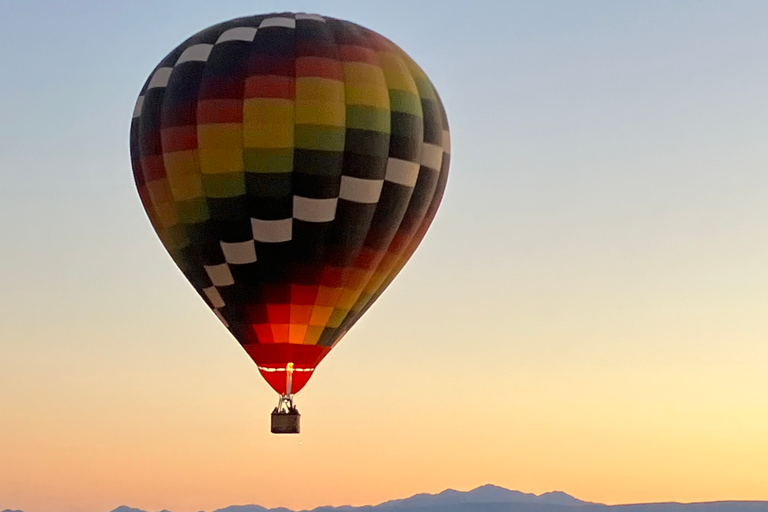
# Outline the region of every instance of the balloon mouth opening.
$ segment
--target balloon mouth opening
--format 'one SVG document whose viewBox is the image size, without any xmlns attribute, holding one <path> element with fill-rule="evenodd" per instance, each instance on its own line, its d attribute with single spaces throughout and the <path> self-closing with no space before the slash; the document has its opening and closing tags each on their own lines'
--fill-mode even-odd
<svg viewBox="0 0 768 512">
<path fill-rule="evenodd" d="M 260 373 L 267 382 L 276 392 L 282 396 L 291 396 L 299 391 L 303 388 L 314 373 L 315 367 L 298 367 L 294 364 L 290 369 L 289 364 L 281 366 L 258 366 Z"/>
</svg>

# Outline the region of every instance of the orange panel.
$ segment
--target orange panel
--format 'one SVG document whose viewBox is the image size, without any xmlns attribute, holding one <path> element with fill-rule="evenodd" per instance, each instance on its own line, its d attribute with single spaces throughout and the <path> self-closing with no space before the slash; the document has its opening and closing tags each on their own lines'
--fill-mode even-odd
<svg viewBox="0 0 768 512">
<path fill-rule="evenodd" d="M 289 333 L 288 342 L 294 344 L 303 344 L 304 340 L 307 329 L 307 325 L 293 324 L 289 324 Z"/>
<path fill-rule="evenodd" d="M 367 276 L 367 272 L 363 270 L 355 268 L 350 268 L 345 280 L 345 288 L 350 289 L 360 289 L 364 284 Z"/>
<path fill-rule="evenodd" d="M 274 340 L 274 343 L 289 343 L 289 324 L 271 324 L 272 331 Z"/>
<path fill-rule="evenodd" d="M 290 308 L 290 320 L 289 320 L 291 324 L 301 324 L 305 325 L 309 324 L 313 309 L 313 306 L 309 305 L 291 305 Z"/>
<path fill-rule="evenodd" d="M 319 289 L 317 298 L 316 305 L 321 306 L 334 306 L 338 300 L 340 296 L 343 289 L 341 288 L 333 288 L 322 286 Z"/>
</svg>

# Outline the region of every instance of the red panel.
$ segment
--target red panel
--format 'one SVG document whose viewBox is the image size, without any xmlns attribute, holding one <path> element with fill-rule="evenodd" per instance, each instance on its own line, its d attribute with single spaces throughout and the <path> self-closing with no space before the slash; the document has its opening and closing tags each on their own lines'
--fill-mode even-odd
<svg viewBox="0 0 768 512">
<path fill-rule="evenodd" d="M 291 285 L 291 297 L 290 302 L 295 305 L 311 305 L 315 303 L 318 293 L 318 286 Z"/>
<path fill-rule="evenodd" d="M 198 95 L 198 100 L 215 99 L 241 99 L 243 96 L 243 87 L 242 78 L 238 76 L 226 76 L 207 74 L 200 83 L 200 87 Z"/>
<path fill-rule="evenodd" d="M 255 304 L 247 307 L 247 321 L 252 324 L 265 324 L 269 321 L 267 313 L 266 306 L 262 304 Z"/>
<path fill-rule="evenodd" d="M 197 125 L 188 125 L 184 126 L 165 128 L 161 130 L 161 137 L 164 153 L 188 150 L 192 150 L 197 148 Z"/>
<path fill-rule="evenodd" d="M 374 268 L 378 263 L 384 254 L 380 251 L 376 251 L 366 247 L 363 247 L 358 254 L 355 261 L 355 266 L 362 269 L 369 270 Z"/>
<path fill-rule="evenodd" d="M 328 266 L 323 269 L 321 276 L 321 285 L 329 287 L 336 287 L 340 285 L 344 272 L 341 268 L 330 266 Z"/>
<path fill-rule="evenodd" d="M 290 302 L 290 285 L 282 284 L 269 284 L 264 286 L 263 297 L 263 303 L 270 304 L 286 304 Z"/>
<path fill-rule="evenodd" d="M 271 324 L 256 324 L 251 326 L 254 332 L 255 332 L 259 342 L 262 343 L 274 343 L 274 338 L 272 333 Z"/>
<path fill-rule="evenodd" d="M 246 79 L 245 86 L 245 98 L 274 98 L 295 99 L 295 84 L 292 78 L 281 75 L 262 75 L 260 76 L 253 76 Z"/>
<path fill-rule="evenodd" d="M 256 75 L 281 75 L 290 77 L 294 76 L 295 70 L 295 58 L 279 55 L 255 54 L 249 57 L 247 65 L 247 73 L 249 76 Z"/>
<path fill-rule="evenodd" d="M 377 57 L 374 51 L 369 49 L 354 45 L 343 45 L 339 47 L 341 59 L 347 62 L 360 62 L 367 63 L 378 66 L 379 65 Z"/>
<path fill-rule="evenodd" d="M 336 45 L 315 39 L 308 40 L 296 40 L 296 55 L 302 56 L 311 56 L 322 57 L 332 59 L 338 59 L 338 54 Z"/>
<path fill-rule="evenodd" d="M 145 177 L 146 182 L 154 181 L 156 180 L 166 178 L 166 173 L 162 155 L 143 157 L 140 161 Z"/>
<path fill-rule="evenodd" d="M 387 252 L 392 253 L 398 253 L 404 249 L 407 245 L 410 240 L 409 234 L 398 231 L 398 233 L 394 236 L 392 241 L 389 247 Z"/>
<path fill-rule="evenodd" d="M 277 324 L 288 324 L 290 320 L 290 304 L 268 304 L 267 307 L 268 318 L 270 323 Z"/>
<path fill-rule="evenodd" d="M 296 77 L 318 77 L 331 79 L 340 81 L 344 80 L 343 68 L 341 63 L 337 60 L 320 57 L 301 57 L 296 60 Z"/>
<path fill-rule="evenodd" d="M 218 123 L 242 123 L 243 119 L 243 102 L 240 100 L 226 99 L 210 99 L 198 102 L 197 118 L 199 124 Z"/>
<path fill-rule="evenodd" d="M 374 48 L 378 51 L 391 52 L 396 51 L 395 46 L 391 41 L 377 33 L 369 32 L 368 35 L 368 44 Z"/>
</svg>

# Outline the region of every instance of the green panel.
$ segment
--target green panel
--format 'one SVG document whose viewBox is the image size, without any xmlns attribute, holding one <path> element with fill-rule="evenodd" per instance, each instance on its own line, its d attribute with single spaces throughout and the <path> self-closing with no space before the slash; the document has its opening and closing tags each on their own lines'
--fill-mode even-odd
<svg viewBox="0 0 768 512">
<path fill-rule="evenodd" d="M 420 95 L 424 99 L 437 100 L 435 90 L 431 82 L 423 75 L 414 75 L 413 77 Z"/>
<path fill-rule="evenodd" d="M 286 173 L 293 171 L 293 164 L 294 148 L 267 149 L 243 148 L 244 167 L 246 172 L 261 173 Z"/>
<path fill-rule="evenodd" d="M 205 198 L 194 198 L 189 200 L 177 202 L 175 204 L 178 218 L 182 224 L 191 224 L 204 221 L 210 217 Z"/>
<path fill-rule="evenodd" d="M 343 151 L 345 144 L 345 128 L 317 125 L 295 125 L 295 148 L 328 151 Z"/>
<path fill-rule="evenodd" d="M 421 117 L 423 116 L 420 97 L 410 92 L 399 90 L 391 89 L 389 90 L 390 102 L 390 107 L 391 111 L 409 113 Z"/>
<path fill-rule="evenodd" d="M 367 106 L 353 105 L 347 105 L 346 110 L 346 124 L 348 128 L 360 129 L 380 132 L 385 133 L 390 133 L 390 122 L 391 116 L 390 111 Z"/>
<path fill-rule="evenodd" d="M 172 255 L 177 251 L 189 245 L 190 243 L 184 225 L 178 224 L 166 229 L 159 233 L 161 240 L 166 248 Z"/>
<path fill-rule="evenodd" d="M 227 198 L 245 195 L 245 184 L 244 173 L 231 173 L 227 174 L 220 174 L 202 175 L 203 186 L 206 197 L 217 198 Z"/>
</svg>

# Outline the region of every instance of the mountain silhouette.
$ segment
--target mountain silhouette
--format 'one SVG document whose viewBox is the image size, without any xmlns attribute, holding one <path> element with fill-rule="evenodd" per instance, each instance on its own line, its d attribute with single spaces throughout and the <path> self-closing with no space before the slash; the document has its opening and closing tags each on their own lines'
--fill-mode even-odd
<svg viewBox="0 0 768 512">
<path fill-rule="evenodd" d="M 485 485 L 467 492 L 463 492 L 449 489 L 437 494 L 419 494 L 403 499 L 392 500 L 376 505 L 355 507 L 351 506 L 325 506 L 302 512 L 768 512 L 768 501 L 728 501 L 693 503 L 658 503 L 615 505 L 608 505 L 582 501 L 560 491 L 553 491 L 538 495 L 511 490 L 492 485 Z M 295 512 L 286 508 L 267 508 L 257 505 L 233 505 L 212 512 Z M 120 506 L 110 512 L 148 512 L 142 510 L 125 506 Z M 23 512 L 21 511 L 5 510 L 2 512 Z"/>
</svg>

